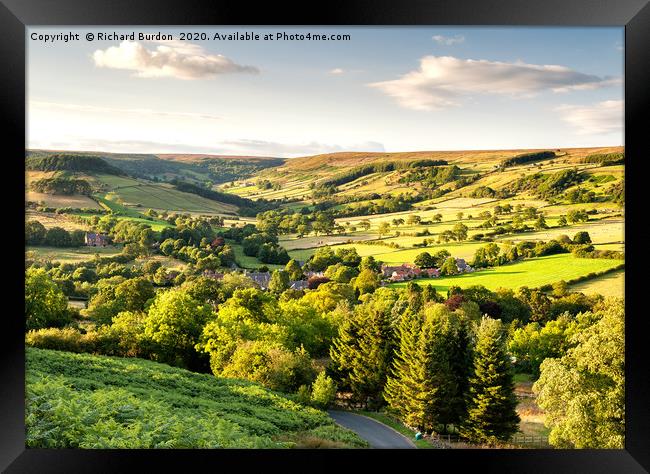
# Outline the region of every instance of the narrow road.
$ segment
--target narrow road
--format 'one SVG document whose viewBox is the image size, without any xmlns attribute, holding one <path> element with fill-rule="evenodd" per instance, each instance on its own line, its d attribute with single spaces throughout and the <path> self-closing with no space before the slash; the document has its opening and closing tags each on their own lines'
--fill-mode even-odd
<svg viewBox="0 0 650 474">
<path fill-rule="evenodd" d="M 338 424 L 354 432 L 369 443 L 372 448 L 412 449 L 416 448 L 413 442 L 401 434 L 389 427 L 373 419 L 348 412 L 329 410 L 328 413 L 334 420 Z"/>
</svg>

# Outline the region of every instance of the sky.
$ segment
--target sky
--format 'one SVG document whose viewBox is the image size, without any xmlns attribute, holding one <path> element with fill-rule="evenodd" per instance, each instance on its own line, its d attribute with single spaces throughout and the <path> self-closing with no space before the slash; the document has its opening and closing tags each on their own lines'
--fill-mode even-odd
<svg viewBox="0 0 650 474">
<path fill-rule="evenodd" d="M 98 151 L 125 153 L 191 153 L 291 157 L 343 151 L 367 151 L 378 152 L 619 146 L 624 144 L 623 116 L 624 30 L 617 27 L 566 28 L 516 27 L 380 27 L 218 27 L 157 28 L 104 27 L 94 28 L 29 27 L 27 34 L 27 148 Z M 277 39 L 278 32 L 289 34 L 350 35 L 348 40 Z M 215 35 L 258 33 L 259 40 L 215 39 Z M 135 34 L 134 39 L 112 38 L 99 41 L 99 33 Z M 207 39 L 181 40 L 180 32 L 205 33 Z M 67 42 L 53 35 L 79 32 L 79 40 Z M 171 39 L 138 38 L 138 34 L 159 33 L 171 35 Z M 89 32 L 95 36 L 92 42 L 85 38 Z"/>
</svg>

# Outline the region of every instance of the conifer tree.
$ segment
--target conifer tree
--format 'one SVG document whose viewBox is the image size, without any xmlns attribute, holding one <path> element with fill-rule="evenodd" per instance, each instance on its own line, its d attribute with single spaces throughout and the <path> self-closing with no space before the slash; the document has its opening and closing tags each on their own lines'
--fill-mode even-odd
<svg viewBox="0 0 650 474">
<path fill-rule="evenodd" d="M 374 301 L 368 298 L 364 305 L 357 306 L 353 317 L 341 326 L 338 337 L 334 340 L 330 352 L 332 363 L 329 372 L 339 383 L 340 388 L 350 390 L 355 400 L 363 402 L 367 408 L 369 400 L 375 407 L 382 402 L 382 395 L 393 351 L 394 337 L 393 330 L 390 323 L 390 316 L 393 303 L 382 306 L 386 301 Z"/>
<path fill-rule="evenodd" d="M 354 359 L 350 373 L 350 383 L 352 391 L 356 398 L 364 402 L 367 409 L 370 402 L 375 409 L 383 400 L 382 395 L 393 352 L 393 335 L 388 319 L 385 314 L 372 308 L 367 308 L 370 310 L 361 312 L 360 326 L 358 346 L 359 350 Z"/>
<path fill-rule="evenodd" d="M 424 285 L 422 295 L 423 304 L 429 303 L 430 302 L 434 302 L 438 301 L 439 298 L 436 291 L 435 287 L 432 285 Z"/>
<path fill-rule="evenodd" d="M 495 320 L 488 317 L 483 317 L 477 333 L 477 340 L 474 353 L 473 373 L 469 383 L 469 396 L 467 417 L 461 428 L 461 435 L 473 442 L 493 443 L 507 440 L 518 431 L 518 426 L 520 419 L 516 411 L 517 400 L 514 391 L 514 385 L 510 360 L 506 350 L 506 333 L 500 320 Z"/>
<path fill-rule="evenodd" d="M 357 322 L 354 318 L 354 314 L 350 314 L 350 319 L 344 319 L 339 329 L 338 336 L 334 339 L 330 348 L 330 354 L 331 362 L 327 368 L 328 373 L 332 378 L 338 382 L 339 389 L 343 391 L 347 391 L 351 390 L 350 377 L 350 372 L 359 349 L 358 345 L 359 339 L 359 326 Z"/>
<path fill-rule="evenodd" d="M 463 397 L 458 387 L 467 384 L 466 380 L 459 381 L 459 373 L 466 377 L 466 371 L 459 370 L 458 365 L 454 358 L 459 357 L 464 360 L 458 348 L 466 346 L 466 342 L 458 339 L 463 333 L 459 325 L 458 317 L 452 313 L 443 305 L 435 305 L 428 308 L 424 314 L 406 315 L 402 318 L 398 330 L 399 342 L 391 372 L 388 377 L 384 396 L 390 406 L 406 424 L 422 430 L 445 430 L 448 423 L 456 423 L 463 415 L 464 406 L 457 401 Z"/>
<path fill-rule="evenodd" d="M 420 336 L 423 320 L 422 315 L 406 312 L 401 319 L 397 331 L 397 336 L 399 341 L 391 371 L 387 378 L 384 397 L 390 407 L 407 425 L 422 428 L 425 413 L 425 400 L 422 400 L 423 388 L 426 382 L 426 372 L 424 368 Z"/>
</svg>

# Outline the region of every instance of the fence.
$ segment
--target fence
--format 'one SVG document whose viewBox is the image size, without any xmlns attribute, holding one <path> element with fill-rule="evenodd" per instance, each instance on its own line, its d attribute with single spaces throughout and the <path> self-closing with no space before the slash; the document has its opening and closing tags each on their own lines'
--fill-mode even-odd
<svg viewBox="0 0 650 474">
<path fill-rule="evenodd" d="M 537 448 L 549 447 L 548 437 L 544 436 L 522 435 L 515 435 L 510 440 L 510 444 L 519 446 L 522 445 L 532 448 L 539 447 Z M 467 441 L 457 435 L 446 434 L 432 434 L 429 438 L 440 443 L 455 444 L 461 443 L 466 445 Z"/>
</svg>

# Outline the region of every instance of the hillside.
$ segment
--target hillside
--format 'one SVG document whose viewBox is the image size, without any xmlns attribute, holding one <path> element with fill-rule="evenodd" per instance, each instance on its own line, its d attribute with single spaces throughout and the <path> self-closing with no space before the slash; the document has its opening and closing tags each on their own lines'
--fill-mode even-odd
<svg viewBox="0 0 650 474">
<path fill-rule="evenodd" d="M 282 165 L 286 161 L 280 158 L 221 155 L 193 154 L 132 154 L 97 152 L 58 152 L 50 150 L 28 150 L 28 160 L 37 157 L 43 159 L 62 153 L 69 157 L 93 155 L 100 158 L 113 168 L 119 170 L 121 174 L 127 174 L 134 177 L 153 180 L 168 181 L 174 178 L 201 184 L 208 182 L 212 184 L 221 183 L 247 178 L 265 169 Z"/>
<path fill-rule="evenodd" d="M 144 360 L 96 356 L 30 348 L 26 348 L 27 412 L 26 416 L 27 446 L 33 448 L 278 448 L 305 447 L 364 447 L 366 443 L 352 433 L 337 426 L 325 412 L 299 405 L 288 398 L 254 383 L 199 374 Z"/>
<path fill-rule="evenodd" d="M 56 154 L 44 155 L 36 154 L 27 157 L 25 163 L 26 170 L 37 171 L 59 171 L 82 172 L 91 172 L 118 175 L 125 175 L 126 173 L 118 168 L 110 165 L 99 156 L 92 155 L 70 154 Z"/>
<path fill-rule="evenodd" d="M 578 165 L 586 168 L 599 166 L 582 162 L 587 156 L 624 151 L 622 147 L 600 147 L 594 148 L 543 149 L 449 151 L 382 153 L 358 152 L 347 152 L 317 155 L 287 160 L 284 165 L 261 171 L 252 178 L 237 182 L 233 185 L 222 185 L 221 190 L 250 198 L 301 200 L 310 197 L 313 187 L 326 184 L 340 177 L 365 167 L 369 172 L 374 164 L 395 163 L 395 169 L 377 172 L 357 173 L 357 179 L 346 181 L 338 187 L 337 194 L 343 196 L 351 196 L 375 193 L 396 195 L 421 191 L 423 187 L 417 179 L 412 182 L 404 182 L 409 164 L 428 161 L 445 163 L 460 168 L 460 174 L 470 179 L 480 178 L 475 187 L 492 184 L 496 179 L 498 186 L 507 184 L 519 177 L 520 173 L 532 173 L 538 170 L 538 166 L 554 162 L 553 169 Z M 555 157 L 520 164 L 511 162 L 517 157 L 538 152 L 553 152 Z"/>
</svg>

